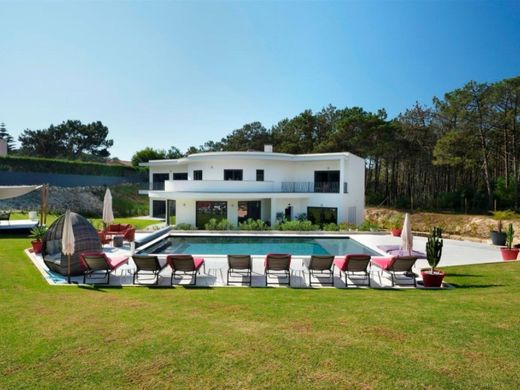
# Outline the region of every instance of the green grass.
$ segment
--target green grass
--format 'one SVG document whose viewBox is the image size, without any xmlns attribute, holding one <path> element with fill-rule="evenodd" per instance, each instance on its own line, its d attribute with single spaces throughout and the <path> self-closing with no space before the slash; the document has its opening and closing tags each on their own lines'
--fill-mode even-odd
<svg viewBox="0 0 520 390">
<path fill-rule="evenodd" d="M 143 229 L 150 225 L 160 223 L 156 220 L 140 219 L 133 218 L 115 218 L 114 223 L 127 224 L 131 224 L 135 226 L 137 230 Z M 11 219 L 15 220 L 28 219 L 28 214 L 24 213 L 11 213 Z M 60 215 L 50 214 L 47 217 L 47 226 L 50 226 Z M 103 223 L 101 218 L 87 218 L 92 222 L 96 228 Z M 1 235 L 0 238 L 1 241 Z"/>
<path fill-rule="evenodd" d="M 28 239 L 3 237 L 0 243 L 0 388 L 267 388 L 508 388 L 519 388 L 520 381 L 520 262 L 447 268 L 448 282 L 457 285 L 457 289 L 443 291 L 343 289 L 232 288 L 188 289 L 54 287 L 47 285 L 22 250 L 28 246 Z"/>
</svg>

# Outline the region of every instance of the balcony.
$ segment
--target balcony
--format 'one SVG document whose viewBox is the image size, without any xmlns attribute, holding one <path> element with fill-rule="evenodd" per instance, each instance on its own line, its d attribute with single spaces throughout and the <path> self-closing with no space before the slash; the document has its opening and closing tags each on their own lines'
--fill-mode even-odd
<svg viewBox="0 0 520 390">
<path fill-rule="evenodd" d="M 340 182 L 285 182 L 263 181 L 199 180 L 168 180 L 163 182 L 147 183 L 145 187 L 141 188 L 140 193 L 148 193 L 148 191 L 183 192 L 190 193 L 340 193 Z M 347 183 L 343 183 L 345 191 L 347 188 Z"/>
</svg>

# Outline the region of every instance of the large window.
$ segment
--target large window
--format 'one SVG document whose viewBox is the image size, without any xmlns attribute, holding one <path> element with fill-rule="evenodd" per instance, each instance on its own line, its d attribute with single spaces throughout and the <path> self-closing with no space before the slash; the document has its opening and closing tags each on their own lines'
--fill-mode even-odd
<svg viewBox="0 0 520 390">
<path fill-rule="evenodd" d="M 165 218 L 166 214 L 166 201 L 164 200 L 153 200 L 152 203 L 152 217 L 159 218 Z"/>
<path fill-rule="evenodd" d="M 193 173 L 193 180 L 203 180 L 203 171 L 201 170 L 194 170 Z"/>
<path fill-rule="evenodd" d="M 247 219 L 251 219 L 256 220 L 261 219 L 261 201 L 238 201 L 238 222 L 241 223 L 247 221 Z"/>
<path fill-rule="evenodd" d="M 173 180 L 188 180 L 188 173 L 173 173 Z"/>
<path fill-rule="evenodd" d="M 337 223 L 337 208 L 319 207 L 307 207 L 307 214 L 308 218 L 313 224 L 317 224 L 321 226 L 325 224 L 332 223 Z"/>
<path fill-rule="evenodd" d="M 224 180 L 229 181 L 242 181 L 243 179 L 243 170 L 235 169 L 225 169 L 224 172 Z"/>
<path fill-rule="evenodd" d="M 204 229 L 209 220 L 213 218 L 219 221 L 223 219 L 227 218 L 227 202 L 223 201 L 196 201 L 196 224 L 198 229 Z"/>
<path fill-rule="evenodd" d="M 325 193 L 339 193 L 339 185 L 340 171 L 315 171 L 314 186 L 314 192 Z"/>
<path fill-rule="evenodd" d="M 160 191 L 164 190 L 164 182 L 169 179 L 169 174 L 167 173 L 155 173 L 152 175 L 152 179 L 151 190 L 155 190 Z"/>
<path fill-rule="evenodd" d="M 262 169 L 257 169 L 256 172 L 256 181 L 264 181 L 264 170 Z"/>
</svg>

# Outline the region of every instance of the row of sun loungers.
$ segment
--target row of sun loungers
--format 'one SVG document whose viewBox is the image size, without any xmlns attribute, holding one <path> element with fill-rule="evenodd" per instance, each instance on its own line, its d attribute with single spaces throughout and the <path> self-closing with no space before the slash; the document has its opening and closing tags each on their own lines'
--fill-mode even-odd
<svg viewBox="0 0 520 390">
<path fill-rule="evenodd" d="M 389 274 L 393 286 L 404 280 L 410 280 L 417 286 L 416 277 L 412 269 L 418 257 L 412 256 L 372 257 L 365 254 L 351 254 L 340 257 L 325 255 L 313 255 L 309 260 L 304 262 L 305 271 L 308 275 L 310 288 L 313 284 L 313 278 L 326 277 L 330 280 L 321 284 L 334 285 L 335 268 L 339 270 L 340 279 L 343 274 L 345 283 L 348 288 L 348 280 L 361 279 L 367 286 L 371 287 L 371 280 L 372 266 L 378 272 L 381 285 L 383 273 Z M 182 280 L 185 275 L 192 276 L 191 285 L 197 285 L 197 276 L 202 268 L 205 273 L 205 260 L 201 258 L 195 258 L 189 254 L 167 255 L 166 262 L 163 266 L 157 256 L 143 255 L 132 255 L 136 268 L 133 277 L 133 284 L 155 285 L 159 283 L 160 274 L 167 266 L 171 268 L 170 284 Z M 83 253 L 80 257 L 84 271 L 83 283 L 88 281 L 101 280 L 109 285 L 111 273 L 129 261 L 129 257 L 110 257 L 102 253 Z M 267 254 L 264 261 L 264 274 L 266 287 L 272 284 L 282 284 L 291 285 L 291 262 L 292 256 L 288 254 Z M 252 280 L 252 260 L 250 255 L 228 255 L 227 285 L 234 283 L 245 283 L 251 286 Z"/>
</svg>

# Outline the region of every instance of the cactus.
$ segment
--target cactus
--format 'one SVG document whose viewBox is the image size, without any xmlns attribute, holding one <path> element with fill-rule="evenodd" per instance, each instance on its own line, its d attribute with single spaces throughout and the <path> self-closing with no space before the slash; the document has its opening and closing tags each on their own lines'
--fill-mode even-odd
<svg viewBox="0 0 520 390">
<path fill-rule="evenodd" d="M 438 227 L 434 227 L 431 234 L 428 238 L 426 246 L 427 260 L 431 268 L 432 273 L 434 272 L 435 268 L 439 263 L 442 255 L 443 242 L 442 235 L 442 229 Z"/>
<path fill-rule="evenodd" d="M 511 249 L 512 247 L 513 240 L 514 236 L 514 232 L 513 225 L 510 223 L 508 226 L 508 228 L 506 234 L 506 245 L 508 249 Z"/>
</svg>

